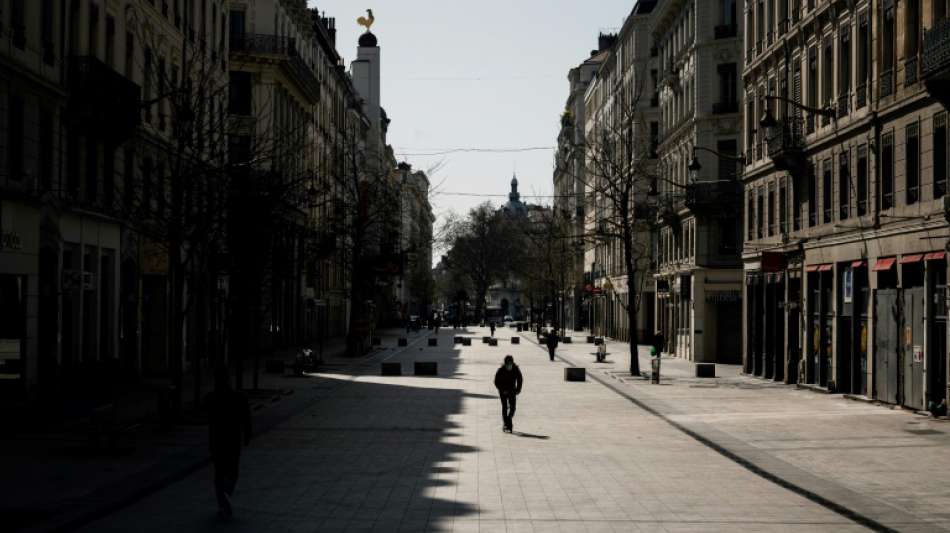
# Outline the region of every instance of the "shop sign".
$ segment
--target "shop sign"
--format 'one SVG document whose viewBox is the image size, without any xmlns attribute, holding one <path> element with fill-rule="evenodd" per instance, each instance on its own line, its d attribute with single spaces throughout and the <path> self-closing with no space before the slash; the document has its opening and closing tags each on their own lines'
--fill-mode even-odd
<svg viewBox="0 0 950 533">
<path fill-rule="evenodd" d="M 18 250 L 22 250 L 22 240 L 20 234 L 10 231 L 12 232 L 4 232 L 0 233 L 0 249 Z"/>
<path fill-rule="evenodd" d="M 853 270 L 848 269 L 843 272 L 843 299 L 844 303 L 852 303 L 853 297 Z"/>
<path fill-rule="evenodd" d="M 913 360 L 915 363 L 919 363 L 923 362 L 923 350 L 921 345 L 913 345 Z"/>
</svg>

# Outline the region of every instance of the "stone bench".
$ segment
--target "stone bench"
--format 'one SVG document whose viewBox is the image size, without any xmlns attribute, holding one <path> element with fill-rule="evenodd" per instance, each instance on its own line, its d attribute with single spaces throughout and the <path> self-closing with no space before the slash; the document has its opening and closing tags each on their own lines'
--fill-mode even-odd
<svg viewBox="0 0 950 533">
<path fill-rule="evenodd" d="M 569 367 L 564 369 L 564 377 L 565 381 L 572 382 L 582 382 L 586 381 L 586 372 L 585 368 L 581 367 Z"/>
<path fill-rule="evenodd" d="M 400 376 L 401 374 L 402 367 L 401 363 L 397 362 L 382 362 L 381 365 L 381 376 Z"/>
<path fill-rule="evenodd" d="M 700 378 L 716 378 L 716 367 L 714 363 L 695 363 L 695 377 Z"/>
<path fill-rule="evenodd" d="M 438 367 L 437 362 L 420 362 L 418 361 L 414 363 L 414 375 L 419 376 L 438 376 Z"/>
</svg>

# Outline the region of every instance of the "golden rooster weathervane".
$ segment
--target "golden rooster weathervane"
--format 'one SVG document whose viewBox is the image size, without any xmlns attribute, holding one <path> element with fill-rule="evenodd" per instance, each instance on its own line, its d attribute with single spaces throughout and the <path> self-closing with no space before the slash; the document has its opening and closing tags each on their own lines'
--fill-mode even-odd
<svg viewBox="0 0 950 533">
<path fill-rule="evenodd" d="M 369 33 L 372 26 L 375 20 L 373 13 L 371 9 L 367 9 L 368 17 L 362 17 L 362 16 L 357 19 L 357 23 L 362 26 L 366 27 L 366 32 Z"/>
</svg>

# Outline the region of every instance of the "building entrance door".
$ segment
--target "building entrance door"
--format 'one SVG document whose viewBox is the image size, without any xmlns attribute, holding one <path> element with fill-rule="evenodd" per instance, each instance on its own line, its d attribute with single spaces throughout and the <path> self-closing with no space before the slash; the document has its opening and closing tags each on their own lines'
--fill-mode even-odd
<svg viewBox="0 0 950 533">
<path fill-rule="evenodd" d="M 924 408 L 923 382 L 924 304 L 924 288 L 918 287 L 904 289 L 902 301 L 903 319 L 902 323 L 903 331 L 901 336 L 902 344 L 901 354 L 903 359 L 902 364 L 903 374 L 902 405 L 909 408 L 920 410 Z"/>
<path fill-rule="evenodd" d="M 929 314 L 930 318 L 928 335 L 929 343 L 926 354 L 928 385 L 928 401 L 937 406 L 942 400 L 947 398 L 947 326 L 946 273 L 947 267 L 944 261 L 928 263 L 928 269 L 931 273 L 932 301 Z"/>
<path fill-rule="evenodd" d="M 788 309 L 787 336 L 788 340 L 787 357 L 787 375 L 786 382 L 791 383 L 797 383 L 801 378 L 799 375 L 799 363 L 801 359 L 801 347 L 800 343 L 801 329 L 801 311 L 800 307 L 801 299 L 801 279 L 796 277 L 788 279 Z"/>
<path fill-rule="evenodd" d="M 874 292 L 874 336 L 873 397 L 878 400 L 893 404 L 897 403 L 899 365 L 898 364 L 898 296 L 897 289 L 879 289 Z"/>
</svg>

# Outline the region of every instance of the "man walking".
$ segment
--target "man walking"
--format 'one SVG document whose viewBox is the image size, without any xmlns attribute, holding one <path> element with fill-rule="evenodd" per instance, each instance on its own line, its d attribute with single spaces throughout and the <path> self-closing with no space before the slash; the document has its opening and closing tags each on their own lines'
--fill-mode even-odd
<svg viewBox="0 0 950 533">
<path fill-rule="evenodd" d="M 496 325 L 494 321 L 491 321 L 489 325 L 491 337 L 494 337 L 496 328 Z"/>
<path fill-rule="evenodd" d="M 555 355 L 555 351 L 558 346 L 559 342 L 559 338 L 556 330 L 551 330 L 548 334 L 546 338 L 546 344 L 548 348 L 550 359 L 553 363 Z"/>
<path fill-rule="evenodd" d="M 512 355 L 506 355 L 503 364 L 496 372 L 494 383 L 499 392 L 500 398 L 502 405 L 503 431 L 511 433 L 513 430 L 513 418 L 516 408 L 516 397 L 521 391 L 523 383 L 523 378 L 518 366 L 514 364 Z"/>
<path fill-rule="evenodd" d="M 229 375 L 226 369 L 221 368 L 216 371 L 215 380 L 215 389 L 207 396 L 207 404 L 209 420 L 209 441 L 215 476 L 215 487 L 220 515 L 225 518 L 232 516 L 231 497 L 237 483 L 242 442 L 247 447 L 251 437 L 251 420 L 249 404 L 245 395 L 230 388 Z"/>
</svg>

